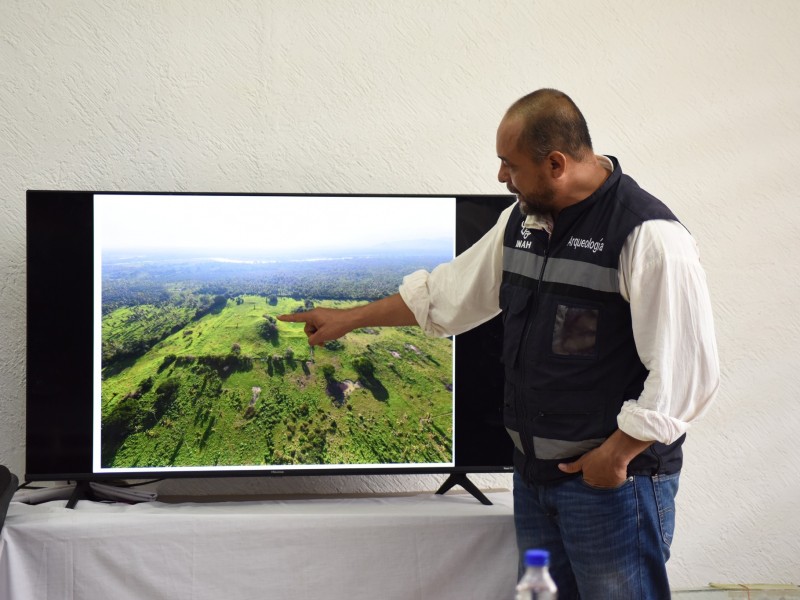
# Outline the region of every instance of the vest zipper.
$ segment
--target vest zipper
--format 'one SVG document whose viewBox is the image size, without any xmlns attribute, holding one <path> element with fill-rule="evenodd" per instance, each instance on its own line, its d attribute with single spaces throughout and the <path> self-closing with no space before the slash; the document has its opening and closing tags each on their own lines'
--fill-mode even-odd
<svg viewBox="0 0 800 600">
<path fill-rule="evenodd" d="M 536 294 L 530 310 L 526 318 L 525 331 L 522 338 L 522 367 L 523 379 L 521 389 L 517 387 L 514 392 L 518 394 L 515 404 L 522 415 L 522 420 L 517 413 L 517 419 L 521 426 L 521 437 L 526 459 L 525 474 L 529 481 L 533 481 L 535 458 L 532 432 L 528 431 L 527 408 L 521 396 L 526 388 L 526 371 L 524 367 L 528 346 L 528 340 L 538 308 L 542 282 L 549 255 L 550 236 L 548 236 L 544 251 L 543 260 L 537 283 Z M 517 356 L 517 361 L 521 360 L 519 350 Z"/>
</svg>

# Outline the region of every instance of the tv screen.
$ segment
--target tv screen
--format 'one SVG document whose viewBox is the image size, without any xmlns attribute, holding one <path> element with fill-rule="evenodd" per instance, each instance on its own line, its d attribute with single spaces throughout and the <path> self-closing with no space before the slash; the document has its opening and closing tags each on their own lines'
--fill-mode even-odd
<svg viewBox="0 0 800 600">
<path fill-rule="evenodd" d="M 511 471 L 512 447 L 502 425 L 502 376 L 499 323 L 494 319 L 456 338 L 429 338 L 417 327 L 359 329 L 321 347 L 309 347 L 301 324 L 278 322 L 277 315 L 323 307 L 348 308 L 395 293 L 404 275 L 448 261 L 479 238 L 514 199 L 508 196 L 248 194 L 28 191 L 27 198 L 27 480 L 114 479 L 184 476 L 368 473 L 454 473 Z"/>
</svg>

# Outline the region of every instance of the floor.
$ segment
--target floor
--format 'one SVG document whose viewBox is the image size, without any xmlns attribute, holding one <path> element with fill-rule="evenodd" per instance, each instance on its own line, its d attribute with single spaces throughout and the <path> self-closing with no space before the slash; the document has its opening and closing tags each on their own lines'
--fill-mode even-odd
<svg viewBox="0 0 800 600">
<path fill-rule="evenodd" d="M 781 586 L 755 585 L 748 588 L 741 587 L 737 588 L 715 589 L 710 588 L 695 590 L 673 590 L 671 600 L 793 600 L 800 599 L 800 586 Z"/>
</svg>

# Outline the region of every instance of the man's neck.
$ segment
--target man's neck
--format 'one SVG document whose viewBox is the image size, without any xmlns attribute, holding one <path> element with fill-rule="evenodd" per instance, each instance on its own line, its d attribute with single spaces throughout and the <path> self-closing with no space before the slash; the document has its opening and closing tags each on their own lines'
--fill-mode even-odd
<svg viewBox="0 0 800 600">
<path fill-rule="evenodd" d="M 573 179 L 571 184 L 566 192 L 564 199 L 560 204 L 560 210 L 581 202 L 589 197 L 603 185 L 612 172 L 605 165 L 605 161 L 601 161 L 599 156 L 593 155 L 592 158 L 584 162 L 579 162 L 573 163 Z M 553 214 L 553 220 L 557 219 L 558 214 Z"/>
<path fill-rule="evenodd" d="M 574 184 L 571 186 L 570 195 L 572 203 L 577 203 L 589 197 L 603 185 L 610 175 L 610 171 L 604 167 L 596 155 L 595 155 L 588 161 L 576 164 L 576 169 L 574 172 Z"/>
</svg>

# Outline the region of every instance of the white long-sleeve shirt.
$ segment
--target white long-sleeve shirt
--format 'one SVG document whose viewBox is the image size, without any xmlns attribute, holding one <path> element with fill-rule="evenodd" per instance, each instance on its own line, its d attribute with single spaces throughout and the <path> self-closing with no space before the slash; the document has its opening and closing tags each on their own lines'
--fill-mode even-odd
<svg viewBox="0 0 800 600">
<path fill-rule="evenodd" d="M 711 304 L 695 241 L 684 227 L 675 221 L 650 220 L 635 228 L 624 244 L 619 260 L 619 285 L 621 294 L 631 307 L 633 334 L 640 359 L 649 372 L 640 396 L 625 401 L 617 418 L 619 429 L 636 439 L 670 444 L 686 432 L 690 423 L 703 415 L 715 396 L 719 383 L 719 365 Z M 509 216 L 519 208 L 514 204 L 504 211 L 493 228 L 475 244 L 452 261 L 438 266 L 430 272 L 418 271 L 406 276 L 398 292 L 428 336 L 446 336 L 465 332 L 499 314 L 499 291 L 502 278 L 503 236 Z M 535 216 L 527 216 L 525 227 L 551 230 L 551 224 Z"/>
</svg>

